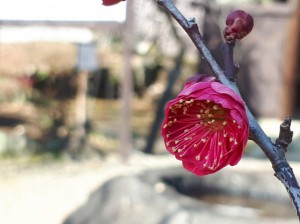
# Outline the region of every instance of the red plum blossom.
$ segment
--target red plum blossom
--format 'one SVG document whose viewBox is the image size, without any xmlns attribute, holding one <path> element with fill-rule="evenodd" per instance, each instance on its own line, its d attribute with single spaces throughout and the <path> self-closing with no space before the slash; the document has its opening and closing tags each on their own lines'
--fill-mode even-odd
<svg viewBox="0 0 300 224">
<path fill-rule="evenodd" d="M 179 93 L 177 97 L 169 102 L 166 107 L 165 116 L 162 126 L 162 134 L 165 144 L 167 150 L 179 160 L 181 160 L 184 168 L 193 173 L 200 176 L 214 173 L 219 170 L 228 165 L 236 165 L 240 160 L 243 154 L 248 139 L 249 131 L 249 124 L 246 113 L 245 104 L 241 97 L 228 87 L 216 81 L 211 77 L 199 75 L 189 79 L 183 90 Z"/>
<path fill-rule="evenodd" d="M 117 4 L 121 2 L 122 1 L 126 1 L 124 0 L 102 0 L 103 3 L 102 4 L 106 6 L 109 6 Z"/>
</svg>

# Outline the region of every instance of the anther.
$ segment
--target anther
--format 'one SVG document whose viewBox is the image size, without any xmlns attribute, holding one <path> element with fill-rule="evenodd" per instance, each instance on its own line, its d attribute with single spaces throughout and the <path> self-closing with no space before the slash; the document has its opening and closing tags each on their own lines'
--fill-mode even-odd
<svg viewBox="0 0 300 224">
<path fill-rule="evenodd" d="M 183 114 L 186 114 L 187 111 L 187 107 L 184 107 L 183 110 Z"/>
</svg>

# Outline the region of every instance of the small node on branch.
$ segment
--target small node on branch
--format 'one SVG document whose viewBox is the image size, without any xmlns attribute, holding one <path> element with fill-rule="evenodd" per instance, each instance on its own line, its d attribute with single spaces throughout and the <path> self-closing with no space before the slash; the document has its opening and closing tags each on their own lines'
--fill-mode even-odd
<svg viewBox="0 0 300 224">
<path fill-rule="evenodd" d="M 237 39 L 241 39 L 243 38 L 250 33 L 254 25 L 253 17 L 249 14 L 245 12 L 242 10 L 237 10 L 232 12 L 227 16 L 226 21 L 226 27 L 223 32 L 223 35 L 226 41 L 230 43 L 235 41 Z"/>
<path fill-rule="evenodd" d="M 189 19 L 188 22 L 191 23 L 196 23 L 196 21 L 195 17 L 193 17 Z"/>
<path fill-rule="evenodd" d="M 289 116 L 285 118 L 283 122 L 280 126 L 280 129 L 279 136 L 276 140 L 276 146 L 280 147 L 282 149 L 286 150 L 288 146 L 292 141 L 293 133 L 294 132 L 290 130 L 291 122 L 291 117 Z"/>
</svg>

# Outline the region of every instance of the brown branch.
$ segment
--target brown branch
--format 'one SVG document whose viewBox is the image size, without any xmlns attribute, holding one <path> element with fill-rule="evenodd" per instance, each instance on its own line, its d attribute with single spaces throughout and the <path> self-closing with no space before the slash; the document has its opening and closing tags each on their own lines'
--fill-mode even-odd
<svg viewBox="0 0 300 224">
<path fill-rule="evenodd" d="M 250 130 L 250 134 L 249 138 L 255 142 L 260 147 L 271 162 L 276 176 L 284 185 L 288 192 L 297 212 L 298 218 L 300 218 L 300 189 L 292 169 L 287 161 L 285 156 L 286 148 L 292 140 L 292 133 L 290 130 L 291 119 L 287 118 L 282 124 L 279 136 L 275 145 L 265 133 L 257 122 L 250 110 L 246 107 Z M 225 74 L 215 60 L 206 46 L 196 23 L 194 19 L 187 20 L 175 6 L 172 0 L 157 0 L 157 3 L 179 23 L 189 36 L 200 53 L 202 57 L 208 64 L 215 76 L 220 82 L 234 90 L 238 94 L 240 94 L 235 82 L 235 73 L 233 59 L 233 46 L 227 45 L 227 51 L 226 48 L 224 52 L 225 57 L 230 57 L 225 59 L 225 63 L 228 63 Z"/>
</svg>

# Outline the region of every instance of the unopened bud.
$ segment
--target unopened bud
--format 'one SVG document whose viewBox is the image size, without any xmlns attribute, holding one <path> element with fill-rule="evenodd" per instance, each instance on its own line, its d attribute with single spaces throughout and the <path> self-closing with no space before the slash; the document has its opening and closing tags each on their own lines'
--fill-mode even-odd
<svg viewBox="0 0 300 224">
<path fill-rule="evenodd" d="M 250 33 L 254 25 L 253 17 L 249 14 L 245 12 L 242 10 L 237 10 L 232 12 L 227 16 L 226 21 L 226 27 L 224 30 L 223 34 L 226 41 L 232 41 L 236 39 L 241 39 L 245 37 L 246 35 Z"/>
</svg>

